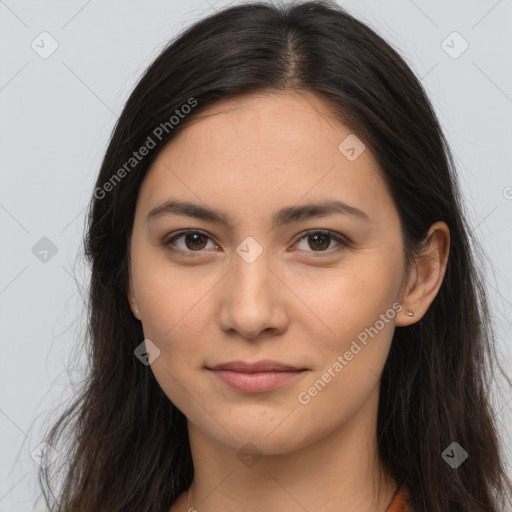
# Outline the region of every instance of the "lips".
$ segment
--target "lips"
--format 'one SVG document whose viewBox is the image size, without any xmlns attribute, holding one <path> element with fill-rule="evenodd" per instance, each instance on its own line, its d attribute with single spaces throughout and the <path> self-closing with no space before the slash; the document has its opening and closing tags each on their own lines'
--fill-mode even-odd
<svg viewBox="0 0 512 512">
<path fill-rule="evenodd" d="M 213 366 L 207 368 L 219 379 L 233 389 L 247 393 L 253 393 L 270 391 L 279 387 L 293 380 L 306 373 L 307 369 L 269 360 L 252 363 L 241 361 L 233 361 Z"/>
<path fill-rule="evenodd" d="M 270 360 L 263 360 L 252 363 L 241 361 L 233 361 L 212 366 L 207 368 L 214 370 L 227 370 L 246 373 L 267 372 L 301 371 L 306 369 Z"/>
</svg>

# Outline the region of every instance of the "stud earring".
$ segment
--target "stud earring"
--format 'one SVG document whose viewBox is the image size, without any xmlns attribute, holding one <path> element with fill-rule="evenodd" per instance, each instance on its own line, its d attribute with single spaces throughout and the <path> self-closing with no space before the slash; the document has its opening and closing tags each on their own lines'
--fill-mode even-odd
<svg viewBox="0 0 512 512">
<path fill-rule="evenodd" d="M 134 297 L 133 299 L 132 297 L 131 302 L 134 303 L 136 302 Z M 135 309 L 135 313 L 138 314 L 139 314 L 139 310 L 137 309 Z"/>
<path fill-rule="evenodd" d="M 413 311 L 410 309 L 409 309 L 406 314 L 409 316 L 412 316 L 410 317 L 414 316 L 414 311 Z"/>
</svg>

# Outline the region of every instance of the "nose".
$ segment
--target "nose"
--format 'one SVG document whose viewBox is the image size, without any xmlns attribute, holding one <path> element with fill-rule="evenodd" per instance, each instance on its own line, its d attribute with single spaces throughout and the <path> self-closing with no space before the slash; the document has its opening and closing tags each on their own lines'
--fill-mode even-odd
<svg viewBox="0 0 512 512">
<path fill-rule="evenodd" d="M 287 289 L 277 272 L 269 267 L 268 260 L 263 253 L 254 261 L 248 264 L 243 258 L 237 257 L 233 267 L 224 278 L 224 285 L 221 291 L 222 298 L 219 321 L 221 329 L 233 336 L 236 332 L 241 337 L 252 340 L 264 335 L 273 336 L 280 334 L 286 331 L 288 324 L 288 314 L 285 302 Z"/>
</svg>

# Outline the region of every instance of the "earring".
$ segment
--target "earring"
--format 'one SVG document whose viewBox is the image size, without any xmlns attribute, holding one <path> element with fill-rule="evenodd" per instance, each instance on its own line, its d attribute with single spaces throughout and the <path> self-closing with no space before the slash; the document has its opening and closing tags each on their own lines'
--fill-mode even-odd
<svg viewBox="0 0 512 512">
<path fill-rule="evenodd" d="M 132 297 L 131 302 L 134 303 L 136 302 L 134 297 L 133 299 Z M 137 309 L 135 309 L 135 313 L 138 314 L 139 314 L 139 310 Z"/>
<path fill-rule="evenodd" d="M 410 309 L 409 309 L 406 314 L 409 316 L 412 316 L 410 317 L 414 316 L 414 311 L 413 311 Z"/>
</svg>

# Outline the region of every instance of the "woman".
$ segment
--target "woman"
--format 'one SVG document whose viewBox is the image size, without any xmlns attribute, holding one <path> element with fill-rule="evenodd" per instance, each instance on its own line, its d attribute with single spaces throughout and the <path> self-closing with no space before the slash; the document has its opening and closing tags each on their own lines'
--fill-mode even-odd
<svg viewBox="0 0 512 512">
<path fill-rule="evenodd" d="M 81 395 L 50 432 L 46 442 L 55 447 L 64 426 L 72 429 L 64 485 L 51 511 L 339 511 L 503 511 L 509 490 L 487 390 L 488 372 L 494 363 L 491 328 L 481 278 L 472 252 L 450 151 L 424 90 L 402 58 L 373 31 L 332 2 L 310 2 L 279 7 L 261 3 L 228 8 L 197 23 L 168 46 L 149 67 L 128 100 L 110 140 L 91 203 L 85 251 L 91 263 L 90 310 L 91 371 Z"/>
</svg>

